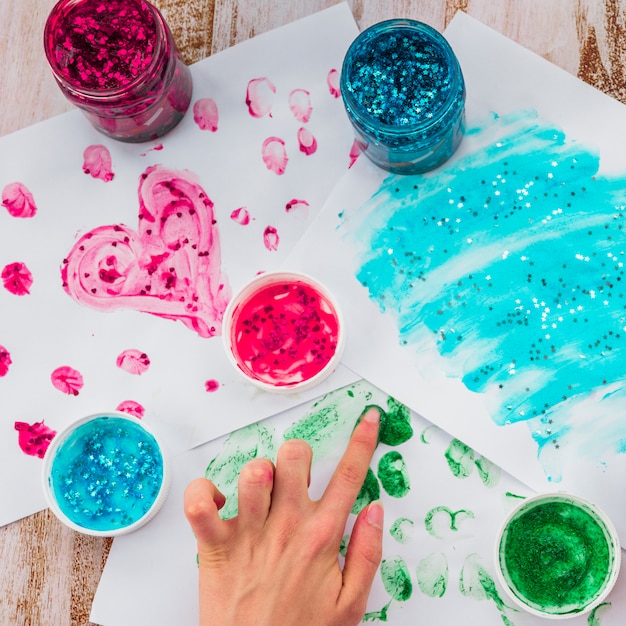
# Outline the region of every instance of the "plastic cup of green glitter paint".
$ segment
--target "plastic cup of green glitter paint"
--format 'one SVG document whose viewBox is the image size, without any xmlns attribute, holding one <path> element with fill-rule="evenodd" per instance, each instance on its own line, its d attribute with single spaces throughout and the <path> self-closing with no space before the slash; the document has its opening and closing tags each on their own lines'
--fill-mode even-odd
<svg viewBox="0 0 626 626">
<path fill-rule="evenodd" d="M 564 493 L 548 493 L 526 499 L 507 515 L 496 542 L 496 572 L 499 582 L 516 605 L 534 615 L 551 619 L 566 619 L 583 615 L 602 603 L 615 584 L 620 569 L 621 553 L 617 533 L 610 519 L 594 504 L 575 495 Z"/>
<path fill-rule="evenodd" d="M 250 281 L 231 299 L 224 314 L 222 335 L 227 356 L 233 365 L 249 382 L 266 391 L 281 393 L 297 393 L 319 384 L 335 370 L 342 356 L 345 340 L 345 328 L 339 307 L 334 297 L 325 286 L 309 276 L 294 272 L 276 271 L 260 274 Z"/>
<path fill-rule="evenodd" d="M 169 493 L 170 473 L 163 447 L 154 432 L 140 420 L 128 414 L 112 411 L 86 416 L 55 435 L 44 457 L 43 468 L 43 488 L 50 508 L 59 520 L 74 530 L 89 535 L 111 537 L 129 533 L 143 526 L 157 514 Z"/>
<path fill-rule="evenodd" d="M 393 172 L 403 174 L 415 174 L 434 169 L 444 163 L 456 150 L 464 134 L 465 116 L 465 84 L 459 62 L 448 42 L 439 32 L 426 24 L 411 19 L 392 19 L 375 24 L 362 32 L 350 45 L 342 65 L 340 88 L 347 115 L 354 129 L 357 142 L 365 155 L 378 166 Z"/>
</svg>

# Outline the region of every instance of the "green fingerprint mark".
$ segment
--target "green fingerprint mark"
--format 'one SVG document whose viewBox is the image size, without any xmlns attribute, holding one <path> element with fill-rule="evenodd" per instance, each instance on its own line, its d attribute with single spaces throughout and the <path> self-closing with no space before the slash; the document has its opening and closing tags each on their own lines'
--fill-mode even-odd
<svg viewBox="0 0 626 626">
<path fill-rule="evenodd" d="M 600 604 L 592 610 L 588 618 L 588 626 L 601 626 L 601 617 L 609 610 L 611 606 L 611 602 L 605 602 Z"/>
<path fill-rule="evenodd" d="M 501 469 L 491 461 L 480 455 L 475 461 L 476 467 L 481 480 L 486 487 L 494 487 L 499 481 L 501 474 Z"/>
<path fill-rule="evenodd" d="M 414 522 L 408 518 L 402 517 L 395 520 L 391 526 L 389 531 L 391 535 L 398 543 L 405 544 L 409 543 L 412 538 L 414 527 Z"/>
<path fill-rule="evenodd" d="M 379 436 L 380 442 L 390 446 L 397 446 L 409 440 L 413 435 L 413 429 L 411 423 L 410 409 L 390 396 L 387 401 L 387 412 L 382 414 Z"/>
<path fill-rule="evenodd" d="M 353 514 L 357 515 L 369 504 L 373 501 L 378 500 L 380 496 L 380 488 L 378 480 L 371 469 L 372 468 L 368 468 L 365 480 L 357 497 L 351 511 Z"/>
<path fill-rule="evenodd" d="M 238 478 L 241 470 L 247 462 L 257 457 L 274 459 L 276 454 L 276 447 L 274 437 L 274 430 L 258 424 L 253 424 L 232 433 L 225 442 L 223 448 L 218 455 L 211 460 L 205 472 L 205 477 L 213 482 L 226 497 L 226 503 L 219 513 L 223 519 L 229 519 L 237 515 L 238 507 L 237 499 L 238 487 Z"/>
<path fill-rule="evenodd" d="M 506 624 L 508 619 L 504 613 L 505 609 L 510 608 L 502 599 L 499 594 L 494 580 L 488 570 L 481 562 L 477 554 L 471 554 L 466 559 L 462 568 L 460 575 L 459 585 L 461 593 L 465 596 L 480 601 L 485 600 L 489 600 L 493 601 L 500 612 L 502 619 Z"/>
<path fill-rule="evenodd" d="M 473 449 L 457 439 L 453 439 L 450 444 L 445 454 L 449 467 L 454 476 L 458 478 L 467 478 L 473 470 L 474 464 L 474 453 Z"/>
<path fill-rule="evenodd" d="M 386 493 L 392 497 L 399 498 L 406 496 L 410 489 L 410 481 L 407 467 L 403 457 L 398 451 L 390 451 L 381 457 L 378 466 L 378 477 Z"/>
<path fill-rule="evenodd" d="M 413 588 L 408 567 L 404 559 L 399 556 L 397 556 L 392 559 L 383 559 L 380 568 L 380 573 L 384 587 L 388 594 L 396 601 L 406 601 L 411 597 Z"/>
<path fill-rule="evenodd" d="M 436 431 L 440 430 L 437 426 L 433 425 L 430 425 L 424 429 L 423 430 L 420 434 L 420 438 L 421 442 L 425 444 L 429 444 L 430 442 L 427 438 L 427 434 L 430 430 L 434 430 Z"/>
<path fill-rule="evenodd" d="M 388 622 L 388 611 L 391 604 L 391 600 L 379 611 L 375 611 L 369 612 L 365 614 L 362 620 L 364 622 L 371 622 L 375 621 L 382 622 Z"/>
<path fill-rule="evenodd" d="M 449 525 L 443 525 L 443 528 L 445 528 L 455 532 L 459 530 L 457 522 L 457 518 L 461 521 L 469 518 L 473 519 L 475 515 L 471 511 L 463 509 L 453 511 L 447 507 L 443 506 L 439 506 L 429 510 L 424 519 L 424 524 L 427 531 L 432 537 L 442 538 L 444 534 L 437 532 L 435 527 L 436 523 L 436 520 L 441 518 L 442 514 L 449 519 Z M 438 524 L 436 525 L 440 526 L 443 524 Z"/>
<path fill-rule="evenodd" d="M 420 589 L 424 594 L 432 598 L 444 596 L 447 587 L 448 579 L 448 562 L 444 553 L 434 553 L 419 561 L 417 568 L 417 582 Z"/>
</svg>

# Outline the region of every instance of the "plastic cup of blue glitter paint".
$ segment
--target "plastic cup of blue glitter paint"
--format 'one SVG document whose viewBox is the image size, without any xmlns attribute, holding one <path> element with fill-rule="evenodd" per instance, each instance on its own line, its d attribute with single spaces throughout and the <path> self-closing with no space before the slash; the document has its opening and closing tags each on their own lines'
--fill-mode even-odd
<svg viewBox="0 0 626 626">
<path fill-rule="evenodd" d="M 377 165 L 394 173 L 413 174 L 429 171 L 443 164 L 456 151 L 464 134 L 465 116 L 465 84 L 459 62 L 448 42 L 438 31 L 423 23 L 408 19 L 392 19 L 375 24 L 362 32 L 350 45 L 342 65 L 340 88 L 347 115 L 354 129 L 357 141 L 364 154 Z"/>
<path fill-rule="evenodd" d="M 584 615 L 602 603 L 613 588 L 619 573 L 621 562 L 621 553 L 618 535 L 611 521 L 601 509 L 585 499 L 572 494 L 558 492 L 538 495 L 524 500 L 508 514 L 498 535 L 495 548 L 495 561 L 497 578 L 511 600 L 526 612 L 543 618 L 561 620 Z"/>
<path fill-rule="evenodd" d="M 143 526 L 155 516 L 166 499 L 169 490 L 170 476 L 167 460 L 162 446 L 154 432 L 140 420 L 128 414 L 113 411 L 88 416 L 79 420 L 57 434 L 45 454 L 43 468 L 43 487 L 50 508 L 57 518 L 73 530 L 89 535 L 111 537 L 129 533 Z"/>
</svg>

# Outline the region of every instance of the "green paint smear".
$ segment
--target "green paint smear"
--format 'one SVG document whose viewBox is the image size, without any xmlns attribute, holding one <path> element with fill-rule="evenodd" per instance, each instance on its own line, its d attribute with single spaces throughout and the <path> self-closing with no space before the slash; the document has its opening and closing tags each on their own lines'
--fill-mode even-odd
<svg viewBox="0 0 626 626">
<path fill-rule="evenodd" d="M 389 531 L 391 535 L 398 543 L 405 544 L 409 543 L 412 538 L 412 534 L 414 529 L 414 522 L 408 518 L 402 517 L 395 520 L 391 526 Z"/>
<path fill-rule="evenodd" d="M 454 476 L 458 478 L 466 478 L 472 473 L 474 465 L 474 453 L 473 449 L 457 439 L 453 439 L 445 453 L 445 456 L 449 467 Z"/>
<path fill-rule="evenodd" d="M 463 509 L 453 511 L 447 507 L 443 506 L 433 507 L 430 511 L 427 512 L 424 520 L 424 524 L 427 531 L 432 537 L 441 537 L 434 528 L 435 524 L 435 519 L 441 516 L 441 513 L 449 517 L 449 529 L 454 532 L 458 531 L 457 518 L 461 520 L 469 518 L 473 519 L 475 515 L 471 511 Z"/>
<path fill-rule="evenodd" d="M 368 468 L 365 480 L 357 497 L 351 511 L 353 514 L 357 515 L 368 505 L 373 501 L 380 499 L 380 486 L 378 480 L 371 469 L 372 468 Z"/>
<path fill-rule="evenodd" d="M 504 610 L 509 608 L 499 595 L 496 585 L 492 576 L 476 554 L 471 554 L 466 559 L 460 574 L 459 585 L 461 593 L 465 596 L 479 601 L 486 600 L 490 600 L 494 602 L 497 608 L 501 612 L 503 620 L 505 619 Z"/>
<path fill-rule="evenodd" d="M 609 610 L 611 606 L 611 602 L 603 602 L 596 607 L 592 610 L 588 617 L 588 626 L 601 626 L 601 617 Z"/>
<path fill-rule="evenodd" d="M 399 498 L 406 496 L 410 490 L 410 480 L 406 463 L 400 453 L 396 451 L 391 451 L 382 456 L 378 464 L 378 477 L 386 493 L 392 497 Z"/>
<path fill-rule="evenodd" d="M 493 487 L 498 484 L 501 474 L 501 469 L 491 461 L 480 455 L 475 461 L 475 465 L 477 469 L 480 478 L 484 485 L 488 487 Z"/>
<path fill-rule="evenodd" d="M 592 511 L 586 507 L 564 499 L 534 502 L 523 508 L 512 518 L 504 532 L 500 546 L 500 560 L 505 579 L 519 598 L 535 609 L 549 614 L 560 615 L 580 612 L 601 594 L 609 579 L 614 559 L 604 526 Z"/>
<path fill-rule="evenodd" d="M 380 573 L 384 587 L 388 594 L 396 601 L 406 601 L 411 597 L 413 588 L 408 567 L 404 559 L 399 556 L 397 556 L 392 559 L 383 559 L 380 568 Z"/>
<path fill-rule="evenodd" d="M 347 534 L 342 537 L 340 544 L 339 552 L 341 556 L 345 557 L 347 552 L 348 545 L 350 540 L 350 536 L 351 535 Z"/>
<path fill-rule="evenodd" d="M 382 417 L 381 422 L 379 437 L 380 442 L 390 446 L 397 446 L 409 440 L 414 435 L 411 423 L 410 411 L 407 407 L 390 396 L 387 401 L 387 410 Z"/>
<path fill-rule="evenodd" d="M 391 604 L 391 601 L 383 607 L 380 611 L 366 612 L 362 620 L 364 622 L 371 622 L 375 621 L 386 622 L 388 621 L 388 611 Z"/>
<path fill-rule="evenodd" d="M 213 482 L 226 497 L 226 503 L 219 513 L 224 520 L 237 516 L 238 506 L 237 496 L 238 492 L 238 477 L 245 464 L 256 457 L 274 459 L 276 455 L 275 432 L 260 424 L 253 424 L 232 433 L 228 438 L 219 454 L 211 460 L 205 472 L 205 477 Z"/>
<path fill-rule="evenodd" d="M 439 597 L 443 597 L 446 591 L 448 580 L 448 563 L 445 554 L 441 553 L 435 553 L 426 557 L 419 562 L 417 566 L 417 582 L 420 589 L 424 594 L 432 598 Z"/>
</svg>

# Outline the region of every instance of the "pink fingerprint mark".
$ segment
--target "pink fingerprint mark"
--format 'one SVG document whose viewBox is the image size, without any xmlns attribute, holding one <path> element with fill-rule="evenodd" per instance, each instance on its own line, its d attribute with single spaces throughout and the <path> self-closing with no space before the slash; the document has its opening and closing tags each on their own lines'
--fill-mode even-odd
<svg viewBox="0 0 626 626">
<path fill-rule="evenodd" d="M 193 118 L 200 130 L 207 130 L 211 132 L 216 132 L 218 129 L 219 114 L 217 105 L 213 99 L 209 98 L 201 98 L 194 103 L 193 110 Z"/>
<path fill-rule="evenodd" d="M 304 211 L 310 206 L 308 202 L 304 200 L 294 198 L 285 205 L 285 209 L 288 214 L 294 211 Z"/>
<path fill-rule="evenodd" d="M 51 381 L 54 387 L 60 391 L 68 395 L 78 396 L 80 391 L 82 388 L 84 383 L 82 375 L 76 370 L 68 366 L 61 366 L 53 371 L 51 375 Z"/>
<path fill-rule="evenodd" d="M 250 216 L 249 212 L 246 207 L 239 207 L 231 212 L 230 217 L 233 221 L 243 226 L 248 225 L 250 221 Z"/>
<path fill-rule="evenodd" d="M 116 362 L 117 367 L 133 375 L 141 375 L 150 367 L 150 358 L 143 352 L 136 349 L 126 349 L 117 357 Z"/>
<path fill-rule="evenodd" d="M 45 425 L 43 420 L 32 424 L 24 422 L 15 422 L 14 427 L 18 434 L 18 445 L 23 452 L 28 455 L 43 458 L 50 443 L 57 433 Z"/>
<path fill-rule="evenodd" d="M 313 134 L 306 128 L 303 127 L 298 130 L 297 135 L 299 146 L 300 151 L 306 155 L 310 155 L 314 154 L 317 150 L 317 141 Z"/>
<path fill-rule="evenodd" d="M 107 147 L 99 144 L 89 145 L 84 151 L 83 156 L 83 172 L 90 175 L 96 179 L 100 179 L 106 182 L 113 180 L 114 176 L 112 169 L 112 157 Z"/>
<path fill-rule="evenodd" d="M 37 207 L 32 194 L 26 186 L 18 182 L 7 184 L 3 189 L 2 194 L 2 205 L 7 209 L 11 216 L 18 218 L 33 218 L 37 211 Z"/>
<path fill-rule="evenodd" d="M 250 80 L 247 86 L 246 95 L 246 103 L 249 113 L 253 117 L 260 118 L 268 114 L 271 118 L 271 110 L 276 92 L 276 88 L 268 78 L 263 77 Z"/>
<path fill-rule="evenodd" d="M 327 76 L 327 85 L 330 93 L 334 98 L 339 98 L 341 94 L 340 89 L 340 72 L 336 69 L 332 68 L 329 72 Z"/>
<path fill-rule="evenodd" d="M 9 351 L 4 347 L 0 345 L 0 377 L 6 376 L 9 370 L 9 368 L 12 363 L 11 357 Z"/>
<path fill-rule="evenodd" d="M 355 139 L 352 145 L 349 156 L 350 158 L 348 169 L 352 167 L 358 158 L 361 153 L 361 151 L 358 143 Z"/>
<path fill-rule="evenodd" d="M 288 161 L 284 140 L 277 137 L 269 137 L 262 143 L 262 157 L 267 169 L 278 175 L 284 175 Z"/>
<path fill-rule="evenodd" d="M 263 238 L 266 249 L 270 251 L 277 251 L 279 243 L 279 238 L 278 233 L 275 227 L 271 226 L 267 226 L 264 232 Z"/>
<path fill-rule="evenodd" d="M 205 382 L 205 390 L 210 393 L 214 393 L 215 392 L 219 389 L 220 385 L 218 381 L 214 379 L 210 379 Z"/>
<path fill-rule="evenodd" d="M 32 274 L 25 264 L 20 262 L 15 262 L 5 266 L 0 274 L 4 287 L 11 293 L 18 296 L 28 295 L 33 282 L 33 278 Z"/>
<path fill-rule="evenodd" d="M 151 166 L 141 175 L 139 187 L 139 226 L 136 232 L 123 225 L 108 225 L 97 227 L 80 238 L 65 259 L 61 271 L 64 290 L 76 301 L 99 310 L 132 309 L 182 323 L 203 337 L 211 337 L 220 333 L 222 316 L 230 294 L 228 283 L 222 274 L 219 235 L 212 202 L 191 172 L 169 170 L 160 166 Z"/>
<path fill-rule="evenodd" d="M 307 90 L 301 89 L 294 89 L 289 95 L 289 109 L 297 120 L 302 123 L 308 122 L 312 113 L 312 108 L 310 94 Z"/>
<path fill-rule="evenodd" d="M 140 420 L 144 417 L 145 411 L 144 407 L 140 404 L 132 400 L 127 400 L 122 402 L 118 405 L 116 410 L 132 415 Z"/>
</svg>

